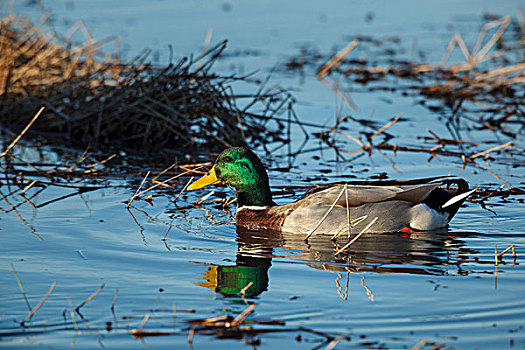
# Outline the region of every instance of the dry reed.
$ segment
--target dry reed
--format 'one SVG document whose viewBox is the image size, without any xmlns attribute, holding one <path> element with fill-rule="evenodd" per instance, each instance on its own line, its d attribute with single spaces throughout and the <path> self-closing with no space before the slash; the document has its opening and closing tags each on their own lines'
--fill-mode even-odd
<svg viewBox="0 0 525 350">
<path fill-rule="evenodd" d="M 343 90 L 333 84 L 329 85 L 344 104 L 350 99 L 349 92 L 358 92 L 390 91 L 414 98 L 424 107 L 441 116 L 454 139 L 445 139 L 430 131 L 432 137 L 422 137 L 426 141 L 438 143 L 433 147 L 397 145 L 389 140 L 395 137 L 384 132 L 401 118 L 397 117 L 381 128 L 375 129 L 369 120 L 360 120 L 348 115 L 338 118 L 333 128 L 319 134 L 320 138 L 333 148 L 342 159 L 344 154 L 379 151 L 428 153 L 431 159 L 446 156 L 459 158 L 464 166 L 471 165 L 480 168 L 480 159 L 487 164 L 495 156 L 495 150 L 504 156 L 497 160 L 515 167 L 522 166 L 523 147 L 519 139 L 525 129 L 525 114 L 523 110 L 523 92 L 525 88 L 525 64 L 523 60 L 523 50 L 525 43 L 525 33 L 520 15 L 519 23 L 506 16 L 486 23 L 481 30 L 474 45 L 467 45 L 460 34 L 455 34 L 450 41 L 441 61 L 437 63 L 420 62 L 397 57 L 403 49 L 398 38 L 388 39 L 355 38 L 341 51 L 328 59 L 321 53 L 311 50 L 301 51 L 300 67 L 295 64 L 288 65 L 289 69 L 301 68 L 305 65 L 320 65 L 318 77 L 323 84 L 330 78 L 345 81 L 350 87 Z M 504 137 L 511 138 L 496 146 L 491 145 L 484 150 L 482 144 L 490 144 L 486 141 L 470 142 L 462 140 L 460 133 L 462 126 L 469 130 L 489 130 Z M 363 137 L 352 135 L 343 128 L 342 123 L 350 120 L 357 122 L 372 131 L 362 132 Z M 340 134 L 358 145 L 359 149 L 347 149 L 335 138 Z M 465 62 L 449 63 L 449 59 L 457 46 Z M 383 141 L 372 143 L 372 138 L 382 133 Z M 502 181 L 507 182 L 491 169 L 484 169 Z M 375 48 L 384 53 L 377 55 L 369 55 Z M 350 52 L 359 59 L 350 57 L 348 47 L 356 48 Z M 355 47 L 358 40 L 359 46 Z"/>
<path fill-rule="evenodd" d="M 79 310 L 95 297 L 95 296 L 99 294 L 102 289 L 104 288 L 105 284 L 106 283 L 102 283 L 102 285 L 93 293 L 86 299 L 74 309 L 80 315 L 81 315 L 79 311 Z"/>
<path fill-rule="evenodd" d="M 56 285 L 56 283 L 58 282 L 54 281 L 46 294 L 41 300 L 30 312 L 23 320 L 21 323 L 22 326 L 24 326 L 25 322 L 27 322 L 36 312 L 43 304 L 47 299 L 54 289 Z"/>
<path fill-rule="evenodd" d="M 83 148 L 90 143 L 95 150 L 124 150 L 138 154 L 182 154 L 215 151 L 231 145 L 258 145 L 284 141 L 284 128 L 282 122 L 273 117 L 286 110 L 291 100 L 289 94 L 279 89 L 260 87 L 256 94 L 236 95 L 230 85 L 236 81 L 250 82 L 246 77 L 221 76 L 209 71 L 225 49 L 226 41 L 206 50 L 203 55 L 194 59 L 181 59 L 164 67 L 155 67 L 147 63 L 147 53 L 126 62 L 101 50 L 109 40 L 94 40 L 84 31 L 87 40 L 79 45 L 69 39 L 73 32 L 83 28 L 82 24 L 76 24 L 65 38 L 54 32 L 44 32 L 42 24 L 35 26 L 25 18 L 9 15 L 0 20 L 0 96 L 0 124 L 16 132 L 27 125 L 29 115 L 42 106 L 46 108 L 45 118 L 34 122 L 30 132 L 44 136 L 53 143 Z"/>
</svg>

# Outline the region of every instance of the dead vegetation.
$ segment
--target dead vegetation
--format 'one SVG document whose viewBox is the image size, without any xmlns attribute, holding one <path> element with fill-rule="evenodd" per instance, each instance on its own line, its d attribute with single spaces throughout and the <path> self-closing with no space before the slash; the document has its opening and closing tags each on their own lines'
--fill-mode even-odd
<svg viewBox="0 0 525 350">
<path fill-rule="evenodd" d="M 523 53 L 525 48 L 525 26 L 520 15 L 517 21 L 504 17 L 486 22 L 470 50 L 460 34 L 455 34 L 444 52 L 442 60 L 437 63 L 419 62 L 416 58 L 417 47 L 413 44 L 412 61 L 402 57 L 403 44 L 399 38 L 389 37 L 378 39 L 367 37 L 355 38 L 345 47 L 330 58 L 312 49 L 304 49 L 298 58 L 292 58 L 287 64 L 288 69 L 301 70 L 309 66 L 313 68 L 324 62 L 317 70 L 317 76 L 322 83 L 334 91 L 343 104 L 355 110 L 356 106 L 352 101 L 351 94 L 363 92 L 392 92 L 414 100 L 434 113 L 443 121 L 450 133 L 449 137 L 441 136 L 427 128 L 428 135 L 417 135 L 410 144 L 394 143 L 395 135 L 385 131 L 397 122 L 407 122 L 400 114 L 382 127 L 371 120 L 358 118 L 349 114 L 338 116 L 335 126 L 317 135 L 336 150 L 343 160 L 345 154 L 353 154 L 378 152 L 394 163 L 382 150 L 392 151 L 394 155 L 399 152 L 428 153 L 429 161 L 440 156 L 453 157 L 465 166 L 470 165 L 488 171 L 500 180 L 506 183 L 501 177 L 490 169 L 490 162 L 494 161 L 514 167 L 521 167 L 525 164 L 522 137 L 525 131 L 525 111 L 523 107 L 525 84 L 525 66 Z M 466 141 L 463 135 L 472 131 L 489 131 L 492 138 Z M 346 131 L 348 123 L 356 123 L 364 129 L 359 136 Z M 452 57 L 458 59 L 458 49 L 465 62 L 449 63 Z"/>
<path fill-rule="evenodd" d="M 164 153 L 171 156 L 216 151 L 232 145 L 246 145 L 255 146 L 286 142 L 283 122 L 276 117 L 290 108 L 291 96 L 277 87 L 268 88 L 245 77 L 221 76 L 209 71 L 226 47 L 226 41 L 208 49 L 199 57 L 179 60 L 164 67 L 157 67 L 147 63 L 148 49 L 131 61 L 118 59 L 118 43 L 115 38 L 95 40 L 89 36 L 82 23 L 78 23 L 64 36 L 43 30 L 47 19 L 47 13 L 39 25 L 34 25 L 26 19 L 8 15 L 0 23 L 0 124 L 15 134 L 25 127 L 37 110 L 44 106 L 46 110 L 30 129 L 32 135 L 43 136 L 53 144 L 70 146 L 83 149 L 89 144 L 93 150 L 108 152 L 122 149 L 132 154 L 158 155 Z M 236 96 L 230 84 L 241 81 L 252 84 L 256 93 Z M 69 38 L 78 30 L 83 30 L 85 42 L 78 44 Z M 116 42 L 115 55 L 110 55 L 101 49 L 110 41 Z"/>
<path fill-rule="evenodd" d="M 147 64 L 148 50 L 129 62 L 118 59 L 118 41 L 113 37 L 101 40 L 92 39 L 83 24 L 77 22 L 64 37 L 51 30 L 45 30 L 49 14 L 45 14 L 37 26 L 24 18 L 9 14 L 0 21 L 0 118 L 2 149 L 0 154 L 1 186 L 6 185 L 7 192 L 2 193 L 0 211 L 5 214 L 14 213 L 39 240 L 44 239 L 17 209 L 23 205 L 30 205 L 36 209 L 67 198 L 105 187 L 112 178 L 128 176 L 144 179 L 146 162 L 151 169 L 151 177 L 128 203 L 128 209 L 136 196 L 149 200 L 143 194 L 154 189 L 171 194 L 181 183 L 179 177 L 195 175 L 206 164 L 194 165 L 193 155 L 218 151 L 230 145 L 270 146 L 281 147 L 288 144 L 290 124 L 299 122 L 293 111 L 291 95 L 277 87 L 267 87 L 267 81 L 261 83 L 245 77 L 221 76 L 210 71 L 225 49 L 227 42 L 222 42 L 195 58 L 184 58 L 163 68 Z M 64 188 L 65 195 L 50 200 L 38 201 L 42 192 L 53 186 Z M 236 95 L 232 88 L 232 83 L 250 84 L 255 90 L 254 94 Z M 59 153 L 60 161 L 40 146 L 48 144 L 56 146 L 53 150 Z M 84 42 L 78 43 L 71 39 L 78 30 L 84 35 Z M 102 49 L 109 43 L 115 43 L 114 56 Z M 288 113 L 286 118 L 280 120 L 280 113 Z M 31 139 L 29 146 L 21 140 Z M 156 171 L 157 160 L 162 164 Z"/>
<path fill-rule="evenodd" d="M 183 337 L 187 335 L 188 346 L 192 349 L 195 336 L 211 336 L 220 339 L 233 339 L 243 341 L 256 349 L 261 343 L 261 336 L 269 334 L 280 334 L 285 337 L 293 337 L 297 343 L 317 343 L 316 349 L 333 349 L 337 343 L 344 341 L 348 343 L 356 342 L 364 346 L 376 346 L 377 342 L 363 341 L 366 336 L 361 336 L 358 341 L 354 340 L 348 335 L 333 335 L 328 332 L 320 331 L 301 326 L 287 326 L 285 321 L 272 319 L 264 319 L 252 315 L 255 311 L 257 304 L 249 302 L 241 292 L 241 296 L 247 307 L 234 317 L 229 312 L 222 315 L 196 319 L 190 319 L 185 315 L 197 313 L 197 309 L 185 309 L 177 308 L 175 302 L 171 308 L 134 309 L 130 311 L 141 315 L 131 315 L 117 316 L 115 309 L 118 295 L 118 287 L 115 291 L 115 296 L 111 305 L 112 321 L 90 324 L 87 318 L 78 311 L 93 299 L 103 290 L 105 282 L 100 287 L 78 306 L 74 308 L 70 299 L 66 300 L 69 307 L 63 310 L 62 315 L 63 321 L 52 326 L 54 331 L 74 331 L 75 335 L 88 331 L 103 334 L 112 332 L 128 334 L 134 338 L 139 339 L 146 345 L 146 339 L 153 337 Z M 36 312 L 45 302 L 49 298 L 58 282 L 54 281 L 46 294 L 34 308 L 29 305 L 26 295 L 13 265 L 11 265 L 16 279 L 30 311 L 20 324 L 27 331 L 40 332 L 42 328 L 46 329 L 46 324 L 42 325 L 39 321 L 32 319 Z M 424 339 L 410 349 L 422 349 L 422 346 L 437 345 L 428 339 Z M 6 337 L 17 336 L 23 334 L 13 331 L 2 335 Z M 147 327 L 148 320 L 155 322 L 154 328 Z M 430 347 L 427 349 L 442 348 L 445 344 L 440 342 L 436 347 Z M 55 296 L 55 298 L 65 298 L 64 296 Z M 81 316 L 78 320 L 75 315 Z"/>
</svg>

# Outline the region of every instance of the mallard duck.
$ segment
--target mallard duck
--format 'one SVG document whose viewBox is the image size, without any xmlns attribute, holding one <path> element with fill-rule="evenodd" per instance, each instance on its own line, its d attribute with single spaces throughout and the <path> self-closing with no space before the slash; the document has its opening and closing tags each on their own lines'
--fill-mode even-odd
<svg viewBox="0 0 525 350">
<path fill-rule="evenodd" d="M 273 201 L 266 170 L 258 156 L 247 147 L 236 147 L 223 150 L 208 173 L 194 182 L 188 187 L 190 191 L 221 182 L 232 186 L 236 190 L 238 208 L 236 214 L 236 224 L 250 230 L 269 230 L 296 233 L 334 234 L 348 231 L 349 225 L 352 232 L 358 232 L 364 228 L 369 232 L 426 231 L 446 227 L 464 201 L 475 190 L 470 190 L 466 181 L 460 178 L 438 177 L 405 180 L 363 181 L 342 182 L 322 185 L 310 190 L 293 203 L 278 205 Z M 454 192 L 447 191 L 443 187 L 454 183 L 457 188 Z"/>
</svg>

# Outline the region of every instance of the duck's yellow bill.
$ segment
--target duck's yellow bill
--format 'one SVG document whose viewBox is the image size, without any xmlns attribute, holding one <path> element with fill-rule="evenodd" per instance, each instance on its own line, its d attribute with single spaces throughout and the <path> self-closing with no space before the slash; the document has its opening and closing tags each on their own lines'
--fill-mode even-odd
<svg viewBox="0 0 525 350">
<path fill-rule="evenodd" d="M 215 172 L 215 165 L 214 165 L 207 174 L 203 176 L 191 184 L 187 189 L 189 191 L 199 189 L 204 187 L 208 185 L 215 184 L 221 181 L 217 179 Z"/>
</svg>

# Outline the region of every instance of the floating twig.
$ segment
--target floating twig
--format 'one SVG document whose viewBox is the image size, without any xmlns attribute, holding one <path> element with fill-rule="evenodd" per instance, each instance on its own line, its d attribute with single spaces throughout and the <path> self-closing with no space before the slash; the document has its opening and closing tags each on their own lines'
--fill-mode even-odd
<svg viewBox="0 0 525 350">
<path fill-rule="evenodd" d="M 253 311 L 257 304 L 253 303 L 240 314 L 231 322 L 231 326 L 234 327 L 235 327 L 243 323 L 247 316 Z"/>
<path fill-rule="evenodd" d="M 346 249 L 352 244 L 363 234 L 378 220 L 378 217 L 375 217 L 361 232 L 348 243 L 342 248 L 338 250 L 335 254 L 336 255 L 340 254 L 340 253 Z"/>
<path fill-rule="evenodd" d="M 25 322 L 29 320 L 35 313 L 43 304 L 47 299 L 54 289 L 56 285 L 56 283 L 58 282 L 54 281 L 46 294 L 41 300 L 31 311 L 23 320 L 21 323 L 22 326 L 24 326 Z"/>
<path fill-rule="evenodd" d="M 75 310 L 80 316 L 80 314 L 79 310 L 95 297 L 95 296 L 99 294 L 100 291 L 104 288 L 105 284 L 106 283 L 102 283 L 102 285 L 93 293 L 85 300 L 75 308 Z"/>
<path fill-rule="evenodd" d="M 69 305 L 69 309 L 70 315 L 71 316 L 75 331 L 78 331 L 78 327 L 75 316 L 73 309 L 72 303 L 70 299 L 68 298 L 67 300 Z"/>
<path fill-rule="evenodd" d="M 383 126 L 371 135 L 370 138 L 382 133 L 383 132 L 395 123 L 401 118 L 402 114 L 400 114 Z"/>
<path fill-rule="evenodd" d="M 198 201 L 193 202 L 194 205 L 199 205 L 210 197 L 215 194 L 215 191 L 212 191 L 210 192 L 197 200 Z"/>
<path fill-rule="evenodd" d="M 247 290 L 253 285 L 253 281 L 250 281 L 246 286 L 241 289 L 239 293 L 240 293 L 240 295 L 244 296 Z"/>
<path fill-rule="evenodd" d="M 334 349 L 337 344 L 346 337 L 343 336 L 339 336 L 335 338 L 326 346 L 325 350 L 330 350 Z"/>
<path fill-rule="evenodd" d="M 512 145 L 512 142 L 510 141 L 506 143 L 489 149 L 475 154 L 468 157 L 471 159 L 473 159 L 491 152 L 504 148 L 508 147 Z"/>
<path fill-rule="evenodd" d="M 111 307 L 112 312 L 114 312 L 114 310 L 116 303 L 119 291 L 119 288 L 116 288 L 115 293 L 114 299 L 113 299 Z"/>
<path fill-rule="evenodd" d="M 32 308 L 31 307 L 27 297 L 20 280 L 16 272 L 15 268 L 13 264 L 11 264 L 11 267 L 16 280 L 20 290 L 22 294 L 27 306 L 29 311 L 31 311 Z"/>
</svg>

